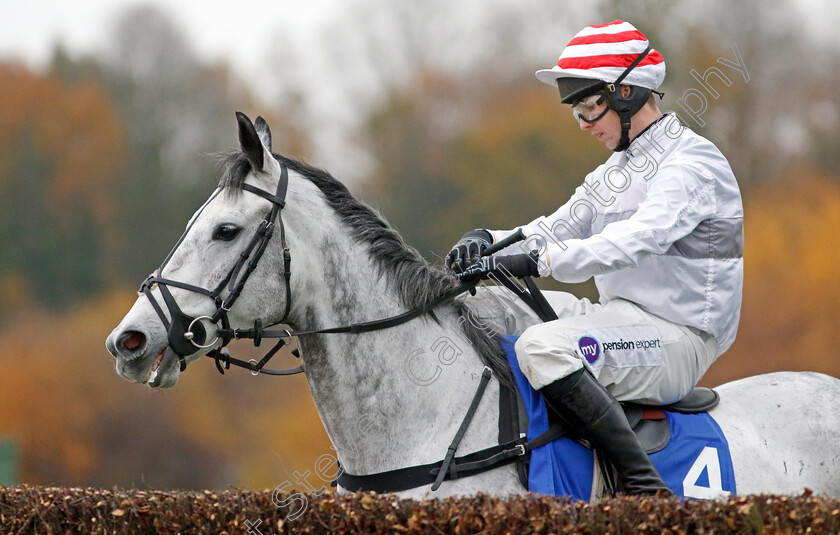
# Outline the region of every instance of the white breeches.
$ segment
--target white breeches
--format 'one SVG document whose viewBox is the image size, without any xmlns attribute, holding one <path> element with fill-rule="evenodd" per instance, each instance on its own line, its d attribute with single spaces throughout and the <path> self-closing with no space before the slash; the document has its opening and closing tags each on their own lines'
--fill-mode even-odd
<svg viewBox="0 0 840 535">
<path fill-rule="evenodd" d="M 543 292 L 557 314 L 558 320 L 542 323 L 521 301 L 513 299 L 511 293 L 502 288 L 490 287 L 476 297 L 482 300 L 491 297 L 496 313 L 501 308 L 504 320 L 494 313 L 498 330 L 503 334 L 521 335 L 514 348 L 520 367 L 534 388 L 539 389 L 586 366 L 603 385 L 620 401 L 634 401 L 653 404 L 667 404 L 677 401 L 690 392 L 717 356 L 717 345 L 713 337 L 696 329 L 675 324 L 647 312 L 629 301 L 616 299 L 600 305 L 564 292 Z M 478 307 L 484 317 L 489 316 L 490 304 Z"/>
</svg>

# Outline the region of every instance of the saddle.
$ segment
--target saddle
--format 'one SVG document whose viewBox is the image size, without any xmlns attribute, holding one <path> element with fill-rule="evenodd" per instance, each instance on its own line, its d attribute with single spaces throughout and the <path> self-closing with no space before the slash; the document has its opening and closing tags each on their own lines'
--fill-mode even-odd
<svg viewBox="0 0 840 535">
<path fill-rule="evenodd" d="M 713 390 L 702 387 L 695 387 L 685 398 L 673 404 L 658 406 L 645 405 L 629 402 L 621 403 L 631 427 L 636 434 L 644 450 L 649 454 L 659 452 L 667 446 L 671 439 L 671 429 L 664 411 L 676 412 L 684 414 L 697 414 L 709 411 L 718 405 L 720 398 L 719 394 Z M 526 437 L 528 428 L 528 418 L 519 388 L 508 388 L 502 384 L 500 394 L 499 443 L 519 437 Z M 549 410 L 548 418 L 553 427 L 558 427 L 562 431 L 557 436 L 567 436 L 585 447 L 592 449 L 590 444 L 584 438 L 574 435 L 553 411 Z M 529 455 L 517 459 L 516 465 L 520 481 L 525 488 L 529 488 L 528 475 L 530 462 Z"/>
<path fill-rule="evenodd" d="M 631 427 L 634 431 L 647 454 L 655 453 L 663 449 L 668 445 L 671 435 L 670 428 L 665 415 L 665 411 L 676 412 L 684 414 L 696 414 L 709 411 L 718 405 L 720 399 L 718 394 L 713 390 L 701 387 L 697 387 L 683 399 L 675 403 L 662 406 L 650 406 L 633 403 L 621 403 Z"/>
<path fill-rule="evenodd" d="M 706 412 L 717 406 L 720 400 L 719 394 L 712 389 L 701 387 L 695 387 L 686 397 L 675 403 L 660 406 L 644 405 L 632 402 L 620 402 L 630 426 L 636 434 L 646 453 L 651 454 L 660 451 L 666 447 L 670 441 L 671 435 L 670 427 L 666 418 L 665 411 L 676 412 L 683 414 L 696 414 Z M 520 411 L 520 430 L 523 434 L 527 429 L 527 417 L 524 413 L 524 405 L 519 397 Z M 589 443 L 581 437 L 575 437 L 569 432 L 569 436 L 585 446 L 590 447 Z M 554 423 L 562 423 L 557 416 L 549 412 L 549 419 Z"/>
</svg>

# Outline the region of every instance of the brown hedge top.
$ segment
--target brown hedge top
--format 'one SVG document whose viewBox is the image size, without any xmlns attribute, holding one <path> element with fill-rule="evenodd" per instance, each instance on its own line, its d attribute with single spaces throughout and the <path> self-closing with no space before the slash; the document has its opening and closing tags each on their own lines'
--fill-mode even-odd
<svg viewBox="0 0 840 535">
<path fill-rule="evenodd" d="M 283 533 L 396 534 L 428 533 L 441 534 L 631 534 L 734 534 L 840 533 L 840 499 L 814 495 L 808 492 L 800 496 L 745 496 L 710 502 L 691 501 L 682 503 L 678 499 L 659 497 L 619 497 L 605 500 L 596 505 L 537 495 L 502 499 L 484 495 L 421 501 L 401 500 L 389 495 L 362 494 L 340 495 L 328 492 L 323 495 L 274 495 L 269 491 L 173 491 L 17 486 L 0 488 L 0 533 L 88 533 L 92 534 L 171 533 L 242 533 L 250 535 Z"/>
</svg>

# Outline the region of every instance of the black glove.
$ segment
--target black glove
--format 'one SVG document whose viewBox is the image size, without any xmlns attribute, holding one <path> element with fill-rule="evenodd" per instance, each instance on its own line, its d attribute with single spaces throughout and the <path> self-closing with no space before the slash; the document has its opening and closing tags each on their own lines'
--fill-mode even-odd
<svg viewBox="0 0 840 535">
<path fill-rule="evenodd" d="M 445 260 L 445 266 L 457 274 L 462 272 L 481 258 L 481 254 L 492 244 L 493 240 L 492 236 L 487 230 L 481 229 L 476 229 L 466 233 L 462 237 L 450 251 Z"/>
<path fill-rule="evenodd" d="M 538 264 L 539 257 L 537 251 L 533 251 L 528 254 L 521 254 L 505 256 L 492 256 L 480 258 L 477 262 L 473 264 L 459 275 L 460 280 L 465 281 L 473 280 L 479 278 L 486 278 L 492 274 L 496 276 L 512 276 L 518 278 L 528 276 L 539 277 Z"/>
</svg>

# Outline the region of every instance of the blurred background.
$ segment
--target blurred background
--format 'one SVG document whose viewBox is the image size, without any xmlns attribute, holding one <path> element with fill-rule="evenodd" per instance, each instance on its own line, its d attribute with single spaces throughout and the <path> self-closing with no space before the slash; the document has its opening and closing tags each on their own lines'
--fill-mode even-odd
<svg viewBox="0 0 840 535">
<path fill-rule="evenodd" d="M 772 370 L 817 370 L 840 377 L 840 293 L 837 237 L 840 226 L 840 14 L 832 0 L 796 0 L 727 2 L 499 0 L 424 1 L 356 0 L 200 2 L 5 0 L 0 5 L 0 482 L 166 488 L 273 488 L 314 467 L 315 459 L 331 450 L 303 378 L 256 378 L 235 369 L 220 377 L 211 361 L 194 363 L 173 391 L 154 391 L 120 380 L 104 347 L 105 337 L 129 309 L 140 281 L 158 265 L 215 184 L 214 153 L 236 147 L 235 110 L 266 117 L 274 130 L 274 151 L 304 159 L 343 180 L 355 194 L 379 209 L 427 259 L 437 263 L 464 231 L 477 227 L 508 228 L 554 210 L 609 151 L 581 132 L 555 92 L 535 79 L 533 71 L 553 65 L 566 43 L 584 25 L 622 19 L 633 22 L 663 54 L 669 67 L 660 109 L 677 111 L 684 123 L 714 141 L 730 160 L 742 187 L 746 212 L 745 295 L 738 340 L 702 380 L 706 386 Z M 592 285 L 548 285 L 595 297 Z"/>
</svg>

